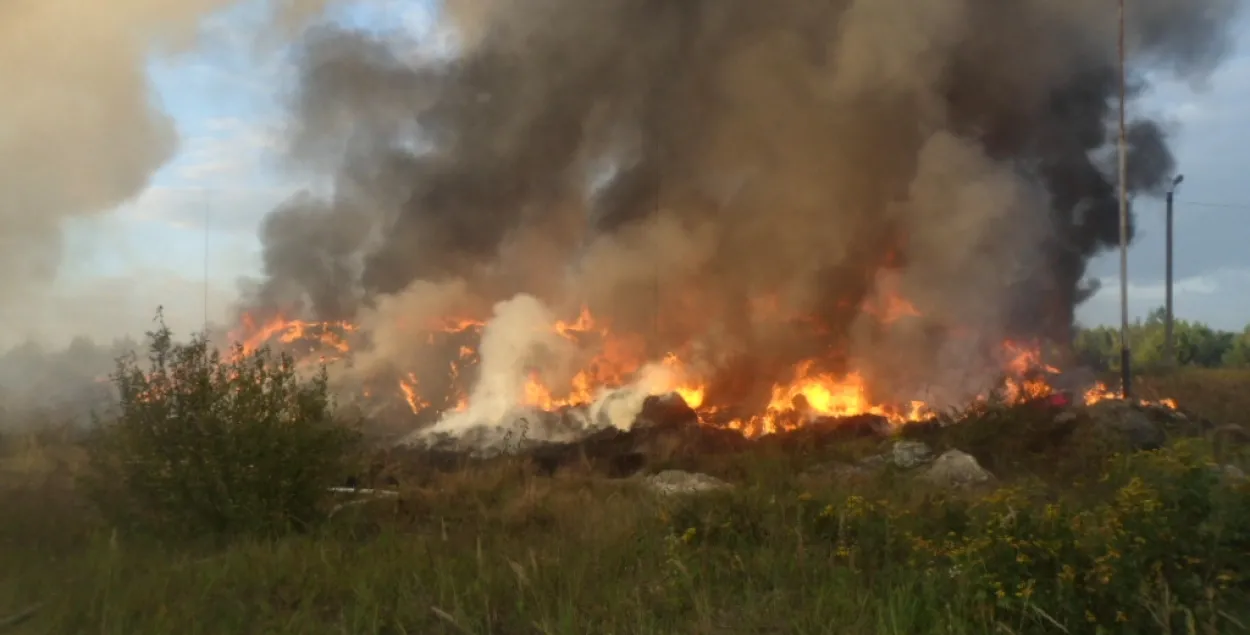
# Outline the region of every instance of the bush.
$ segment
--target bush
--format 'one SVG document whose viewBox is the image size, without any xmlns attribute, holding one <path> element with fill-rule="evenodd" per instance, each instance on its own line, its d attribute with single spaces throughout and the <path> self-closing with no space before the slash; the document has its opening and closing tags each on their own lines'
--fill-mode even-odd
<svg viewBox="0 0 1250 635">
<path fill-rule="evenodd" d="M 341 482 L 350 465 L 358 433 L 336 422 L 324 365 L 312 380 L 301 379 L 289 354 L 275 357 L 266 349 L 248 353 L 236 345 L 227 360 L 200 335 L 185 344 L 177 344 L 158 313 L 158 330 L 149 333 L 149 368 L 141 368 L 134 353 L 119 359 L 112 379 L 119 395 L 117 415 L 99 422 L 89 448 L 91 469 L 85 479 L 86 490 L 109 521 L 122 528 L 177 539 L 209 537 L 219 539 L 241 535 L 265 537 L 307 529 L 323 518 L 329 487 Z"/>
<path fill-rule="evenodd" d="M 919 573 L 971 604 L 962 608 L 996 623 L 1010 624 L 1014 633 L 1087 632 L 1228 632 L 1242 623 L 1231 614 L 1245 606 L 1250 579 L 1250 485 L 1225 482 L 1209 460 L 1209 449 L 1186 441 L 1161 450 L 1108 458 L 1100 481 L 1058 492 L 1041 481 L 1005 486 L 985 495 L 927 492 L 914 504 L 845 493 L 801 494 L 790 503 L 775 496 L 728 495 L 734 504 L 708 497 L 680 501 L 665 517 L 670 519 L 670 541 L 677 549 L 674 557 L 731 561 L 747 551 L 743 545 L 792 541 L 799 535 L 803 557 L 846 569 L 869 583 L 894 580 L 893 589 Z M 789 517 L 781 522 L 768 522 L 769 517 Z"/>
</svg>

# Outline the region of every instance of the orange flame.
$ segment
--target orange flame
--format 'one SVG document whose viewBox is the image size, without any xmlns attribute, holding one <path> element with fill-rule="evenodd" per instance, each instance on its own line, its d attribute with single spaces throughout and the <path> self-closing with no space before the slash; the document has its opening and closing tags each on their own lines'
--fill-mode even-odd
<svg viewBox="0 0 1250 635">
<path fill-rule="evenodd" d="M 895 426 L 932 417 L 934 408 L 922 400 L 893 405 L 875 402 L 865 376 L 853 371 L 842 374 L 816 371 L 817 360 L 808 360 L 794 366 L 789 380 L 774 384 L 764 411 L 724 421 L 725 404 L 710 403 L 705 379 L 693 372 L 679 353 L 669 353 L 660 360 L 664 377 L 647 380 L 646 387 L 654 394 L 677 394 L 708 423 L 713 421 L 752 437 L 780 432 L 807 424 L 814 419 L 875 415 Z M 648 343 L 639 335 L 619 335 L 584 306 L 573 320 L 552 323 L 550 331 L 593 353 L 563 386 L 549 385 L 538 371 L 527 373 L 520 405 L 548 410 L 593 403 L 603 389 L 622 387 L 637 381 L 648 361 Z M 279 316 L 261 324 L 245 315 L 235 336 L 245 354 L 271 342 L 306 345 L 320 355 L 343 356 L 351 353 L 349 337 L 357 328 L 350 323 L 289 320 Z M 1043 361 L 1039 346 L 1009 340 L 1002 345 L 1005 399 L 1012 404 L 1054 395 L 1051 379 L 1061 371 Z M 455 344 L 445 372 L 449 388 L 445 397 L 433 401 L 421 393 L 422 382 L 410 371 L 397 380 L 398 395 L 414 414 L 444 409 L 462 411 L 468 408 L 468 370 L 478 363 L 478 350 L 466 343 Z M 864 311 L 883 324 L 920 313 L 913 304 L 896 293 L 883 292 Z M 447 317 L 427 324 L 426 341 L 433 345 L 449 334 L 478 334 L 485 322 L 471 318 Z M 779 300 L 771 296 L 752 301 L 751 308 L 756 318 L 784 316 Z M 1101 383 L 1082 396 L 1086 405 L 1118 397 Z M 1171 399 L 1149 403 L 1176 408 Z"/>
</svg>

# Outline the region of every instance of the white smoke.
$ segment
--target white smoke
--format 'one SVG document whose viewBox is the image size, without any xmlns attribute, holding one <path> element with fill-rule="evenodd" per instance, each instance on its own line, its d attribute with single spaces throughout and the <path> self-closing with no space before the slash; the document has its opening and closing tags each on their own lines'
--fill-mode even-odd
<svg viewBox="0 0 1250 635">
<path fill-rule="evenodd" d="M 532 385 L 567 386 L 590 353 L 552 327 L 558 319 L 552 310 L 532 295 L 520 294 L 495 306 L 493 318 L 484 326 L 480 346 L 479 379 L 470 394 L 465 408 L 447 413 L 434 426 L 412 433 L 401 443 L 418 444 L 441 437 L 462 438 L 472 437 L 476 446 L 486 449 L 506 443 L 509 439 L 556 442 L 575 440 L 594 430 L 613 428 L 627 431 L 633 427 L 649 397 L 669 394 L 684 380 L 678 370 L 659 362 L 648 364 L 637 372 L 633 381 L 621 387 L 601 387 L 590 405 L 571 408 L 555 413 L 545 411 L 532 405 L 534 396 L 528 392 Z"/>
</svg>

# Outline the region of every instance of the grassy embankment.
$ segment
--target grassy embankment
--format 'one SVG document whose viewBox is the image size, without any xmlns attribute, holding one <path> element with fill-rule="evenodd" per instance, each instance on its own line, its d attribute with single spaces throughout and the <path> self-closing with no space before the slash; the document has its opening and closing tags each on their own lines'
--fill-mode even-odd
<svg viewBox="0 0 1250 635">
<path fill-rule="evenodd" d="M 349 509 L 307 531 L 273 538 L 235 537 L 212 546 L 188 540 L 158 542 L 111 528 L 85 500 L 76 476 L 86 459 L 76 440 L 54 432 L 3 437 L 0 464 L 0 633 L 228 634 L 233 633 L 498 633 L 1023 633 L 1164 632 L 1233 633 L 1250 630 L 1250 489 L 1222 482 L 1205 462 L 1245 463 L 1236 450 L 1190 441 L 1156 453 L 1110 458 L 1077 436 L 1048 443 L 1049 422 L 997 411 L 973 420 L 949 442 L 980 438 L 975 453 L 1001 478 L 994 486 L 973 492 L 940 492 L 890 470 L 863 483 L 836 478 L 820 466 L 878 451 L 867 442 L 781 452 L 764 446 L 750 453 L 701 459 L 693 451 L 679 461 L 735 483 L 728 493 L 661 499 L 632 480 L 610 480 L 577 469 L 542 478 L 521 460 L 502 461 L 461 472 L 406 479 L 402 498 Z M 1183 407 L 1219 423 L 1242 423 L 1250 410 L 1250 374 L 1220 371 L 1189 371 L 1141 381 L 1142 396 L 1174 396 Z"/>
</svg>

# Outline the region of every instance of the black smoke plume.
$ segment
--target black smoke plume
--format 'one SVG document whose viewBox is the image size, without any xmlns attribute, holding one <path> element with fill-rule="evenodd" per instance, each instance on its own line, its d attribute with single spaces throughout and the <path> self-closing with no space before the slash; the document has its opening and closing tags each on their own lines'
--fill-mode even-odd
<svg viewBox="0 0 1250 635">
<path fill-rule="evenodd" d="M 1006 337 L 1066 342 L 1090 258 L 1119 242 L 1115 149 L 1118 88 L 1116 3 L 1079 0 L 445 0 L 438 13 L 442 50 L 418 47 L 406 36 L 324 29 L 308 37 L 301 50 L 302 82 L 293 106 L 292 161 L 334 184 L 330 198 L 300 197 L 272 214 L 264 228 L 265 276 L 245 305 L 250 310 L 309 314 L 324 319 L 359 318 L 378 325 L 378 356 L 401 355 L 385 320 L 433 309 L 432 290 L 454 285 L 480 309 L 524 291 L 555 307 L 587 304 L 625 330 L 646 334 L 658 348 L 700 344 L 710 366 L 769 374 L 817 352 L 863 372 L 894 397 L 934 389 L 966 390 L 964 375 Z M 1126 16 L 1131 99 L 1139 98 L 1156 72 L 1193 76 L 1209 72 L 1227 53 L 1238 0 L 1135 0 Z M 1157 194 L 1174 167 L 1162 127 L 1132 114 L 1128 187 L 1134 195 Z M 920 315 L 886 324 L 865 307 L 898 295 Z M 816 319 L 820 339 L 765 324 L 768 312 Z"/>
</svg>

